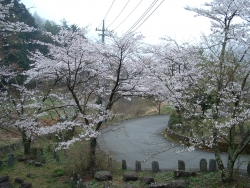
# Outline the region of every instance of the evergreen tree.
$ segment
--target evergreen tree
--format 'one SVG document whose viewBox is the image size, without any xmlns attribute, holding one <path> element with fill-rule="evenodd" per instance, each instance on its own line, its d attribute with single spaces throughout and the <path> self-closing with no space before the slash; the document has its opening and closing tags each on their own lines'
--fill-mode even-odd
<svg viewBox="0 0 250 188">
<path fill-rule="evenodd" d="M 28 58 L 27 59 L 28 51 L 35 49 L 34 48 L 31 44 L 24 43 L 32 39 L 36 38 L 39 32 L 35 31 L 33 32 L 10 33 L 9 31 L 9 37 L 2 37 L 1 39 L 1 43 L 6 46 L 4 46 L 2 51 L 2 60 L 5 65 L 14 65 L 15 68 L 20 72 L 23 70 L 27 70 L 29 67 L 30 62 Z M 10 16 L 6 18 L 7 21 L 12 22 L 22 22 L 26 24 L 35 28 L 37 28 L 34 18 L 32 16 L 23 4 L 18 0 L 10 1 L 12 0 L 6 0 L 2 3 L 4 4 L 8 4 L 12 2 L 13 6 L 10 10 Z"/>
<path fill-rule="evenodd" d="M 48 32 L 49 32 L 54 35 L 58 34 L 58 33 L 60 30 L 60 26 L 51 21 L 47 20 L 46 20 L 43 26 L 43 29 Z"/>
<path fill-rule="evenodd" d="M 35 11 L 33 15 L 33 16 L 35 20 L 35 22 L 39 28 L 39 29 L 43 29 L 44 23 L 45 23 L 45 19 L 39 16 L 37 12 Z"/>
</svg>

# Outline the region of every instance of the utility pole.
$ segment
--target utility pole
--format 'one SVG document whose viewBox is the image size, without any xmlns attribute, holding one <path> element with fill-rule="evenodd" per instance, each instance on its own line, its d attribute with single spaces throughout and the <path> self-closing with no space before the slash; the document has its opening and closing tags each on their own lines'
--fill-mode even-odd
<svg viewBox="0 0 250 188">
<path fill-rule="evenodd" d="M 102 29 L 101 30 L 97 28 L 96 27 L 96 31 L 100 31 L 103 33 L 98 35 L 101 36 L 102 36 L 102 44 L 106 43 L 105 42 L 105 36 L 107 36 L 105 33 L 105 26 L 104 21 L 103 19 Z M 105 110 L 105 77 L 103 80 L 103 94 L 102 101 L 103 113 Z M 102 59 L 102 63 L 105 63 L 103 61 Z"/>
<path fill-rule="evenodd" d="M 101 36 L 102 36 L 102 42 L 104 45 L 105 41 L 105 36 L 108 36 L 106 35 L 105 34 L 105 26 L 104 21 L 103 19 L 102 29 L 100 29 L 96 28 L 96 31 L 100 31 L 103 33 L 98 35 Z"/>
</svg>

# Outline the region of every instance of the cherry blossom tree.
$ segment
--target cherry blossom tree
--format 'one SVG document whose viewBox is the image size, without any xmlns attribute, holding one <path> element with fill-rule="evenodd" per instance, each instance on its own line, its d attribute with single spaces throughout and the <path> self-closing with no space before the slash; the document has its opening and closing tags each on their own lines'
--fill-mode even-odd
<svg viewBox="0 0 250 188">
<path fill-rule="evenodd" d="M 24 148 L 24 153 L 29 155 L 31 142 L 34 138 L 34 134 L 36 127 L 41 124 L 35 120 L 39 117 L 39 114 L 34 113 L 34 109 L 36 102 L 36 91 L 28 90 L 25 86 L 17 84 L 11 84 L 9 85 L 5 85 L 5 91 L 1 91 L 0 100 L 1 102 L 0 107 L 1 111 L 0 120 L 2 126 L 8 127 L 6 130 L 11 127 L 17 128 L 21 134 Z M 2 81 L 0 86 L 3 86 Z M 4 129 L 4 127 L 0 127 Z"/>
<path fill-rule="evenodd" d="M 13 65 L 4 65 L 1 59 L 3 59 L 2 54 L 4 53 L 0 53 L 0 66 L 1 70 L 0 73 L 0 107 L 1 111 L 0 120 L 2 129 L 5 129 L 4 126 L 16 126 L 22 134 L 22 137 L 24 145 L 25 153 L 27 153 L 29 149 L 30 141 L 32 138 L 32 133 L 31 135 L 33 125 L 30 120 L 31 116 L 28 115 L 31 113 L 31 107 L 25 102 L 33 100 L 33 96 L 34 92 L 33 91 L 29 91 L 22 85 L 18 84 L 17 76 L 20 75 L 20 71 Z M 5 38 L 16 32 L 31 32 L 35 30 L 34 28 L 20 22 L 13 22 L 7 21 L 10 16 L 9 10 L 13 7 L 14 3 L 7 4 L 2 0 L 0 2 L 0 37 Z M 21 123 L 26 118 L 26 124 Z M 27 125 L 27 122 L 30 128 L 26 129 Z M 1 50 L 3 49 L 3 46 L 0 46 Z M 10 44 L 5 44 L 3 45 L 7 46 Z"/>
<path fill-rule="evenodd" d="M 61 131 L 67 129 L 71 129 L 76 126 L 81 128 L 82 132 L 78 137 L 71 140 L 60 143 L 58 148 L 67 148 L 76 141 L 87 138 L 90 139 L 90 146 L 89 169 L 95 167 L 95 153 L 97 144 L 96 137 L 101 126 L 108 117 L 112 108 L 113 104 L 123 96 L 130 96 L 137 92 L 142 88 L 138 85 L 143 68 L 141 64 L 140 57 L 141 42 L 142 36 L 133 34 L 122 37 L 112 36 L 106 45 L 102 44 L 97 44 L 85 37 L 86 33 L 86 29 L 80 29 L 76 31 L 68 29 L 61 29 L 57 35 L 50 35 L 56 44 L 46 44 L 49 50 L 48 54 L 44 55 L 38 51 L 32 54 L 31 59 L 34 63 L 31 70 L 25 72 L 28 76 L 27 83 L 31 83 L 33 81 L 42 83 L 41 87 L 47 84 L 47 88 L 39 89 L 45 93 L 42 102 L 46 102 L 46 100 L 51 99 L 55 105 L 49 106 L 43 105 L 38 111 L 38 113 L 46 113 L 58 109 L 71 112 L 73 107 L 78 112 L 77 116 L 74 120 L 66 118 L 65 122 L 59 122 L 51 127 L 42 127 L 37 130 L 37 134 L 40 135 Z M 102 105 L 98 102 L 102 98 Z"/>
<path fill-rule="evenodd" d="M 200 137 L 195 131 L 190 139 L 194 146 L 198 147 L 204 145 L 213 149 L 218 166 L 221 172 L 221 178 L 225 183 L 233 180 L 234 165 L 237 159 L 242 152 L 248 145 L 250 141 L 250 133 L 249 120 L 250 116 L 249 109 L 249 60 L 249 12 L 250 10 L 249 1 L 245 0 L 216 0 L 205 4 L 203 8 L 196 8 L 186 7 L 187 10 L 196 12 L 198 16 L 205 16 L 211 20 L 211 26 L 212 34 L 207 37 L 203 37 L 199 45 L 190 43 L 178 44 L 172 41 L 165 43 L 165 46 L 158 46 L 159 54 L 155 50 L 154 57 L 158 64 L 151 63 L 152 74 L 157 83 L 163 86 L 162 92 L 166 94 L 168 100 L 181 116 L 182 120 L 178 125 L 183 127 L 193 125 L 207 133 Z M 219 144 L 222 140 L 228 144 L 228 157 L 227 164 L 224 164 L 221 159 L 221 152 Z"/>
<path fill-rule="evenodd" d="M 143 83 L 145 71 L 145 66 L 143 55 L 144 49 L 144 45 L 142 41 L 144 37 L 135 33 L 130 33 L 120 37 L 115 34 L 111 34 L 107 41 L 107 45 L 99 46 L 98 52 L 102 55 L 102 61 L 106 68 L 104 77 L 101 78 L 105 80 L 103 80 L 102 85 L 103 92 L 101 96 L 103 102 L 102 105 L 105 114 L 111 112 L 114 103 L 120 99 L 123 98 L 130 100 L 130 96 L 141 96 L 145 94 L 146 88 Z M 91 156 L 93 156 L 95 151 L 96 145 L 96 138 L 91 139 Z M 103 123 L 101 120 L 96 127 L 96 131 L 98 131 Z M 95 161 L 91 161 L 92 166 Z M 94 159 L 93 157 L 90 158 Z"/>
<path fill-rule="evenodd" d="M 51 133 L 58 133 L 67 129 L 71 129 L 76 126 L 82 128 L 82 133 L 68 142 L 61 142 L 58 148 L 67 148 L 75 142 L 87 137 L 96 137 L 97 135 L 93 128 L 96 122 L 103 120 L 103 114 L 96 113 L 101 111 L 101 106 L 96 103 L 96 96 L 100 96 L 100 80 L 99 78 L 105 70 L 95 50 L 96 48 L 94 43 L 85 38 L 86 29 L 80 29 L 74 33 L 72 30 L 61 29 L 57 35 L 49 35 L 54 40 L 55 44 L 46 44 L 49 50 L 48 54 L 44 55 L 38 51 L 32 54 L 30 59 L 35 62 L 33 63 L 32 68 L 24 74 L 28 75 L 27 83 L 38 82 L 38 88 L 40 89 L 41 103 L 41 108 L 38 109 L 37 113 L 50 113 L 57 111 L 59 117 L 64 112 L 69 115 L 72 114 L 70 118 L 65 116 L 65 121 L 56 123 L 56 124 L 50 127 L 41 127 L 37 129 L 37 135 L 45 135 Z M 71 118 L 77 114 L 81 115 L 81 118 Z M 45 105 L 43 104 L 49 101 L 50 105 Z"/>
</svg>

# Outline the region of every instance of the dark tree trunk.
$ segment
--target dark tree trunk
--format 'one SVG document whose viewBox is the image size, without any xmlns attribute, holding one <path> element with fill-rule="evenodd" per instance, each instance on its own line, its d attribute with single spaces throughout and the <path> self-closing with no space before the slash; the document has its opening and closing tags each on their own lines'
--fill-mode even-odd
<svg viewBox="0 0 250 188">
<path fill-rule="evenodd" d="M 89 157 L 88 159 L 89 161 L 87 169 L 88 171 L 92 171 L 92 173 L 96 166 L 96 154 L 97 142 L 97 138 L 94 137 L 90 139 Z M 102 124 L 102 121 L 100 121 L 97 125 L 95 130 L 98 131 L 99 131 L 100 128 Z"/>
<path fill-rule="evenodd" d="M 89 161 L 87 169 L 89 171 L 93 171 L 95 169 L 96 165 L 96 152 L 97 142 L 97 138 L 91 138 L 90 140 L 89 157 Z"/>
<path fill-rule="evenodd" d="M 161 112 L 161 102 L 159 102 L 158 107 L 158 113 L 160 116 Z"/>
<path fill-rule="evenodd" d="M 221 173 L 221 181 L 224 182 L 229 183 L 227 182 L 232 182 L 233 180 L 234 164 L 236 159 L 234 156 L 234 139 L 235 131 L 233 128 L 231 131 L 232 136 L 231 139 L 231 144 L 229 144 L 228 154 L 227 167 L 225 167 L 222 161 L 220 153 L 219 146 L 218 141 L 219 143 L 217 130 L 214 131 L 213 136 L 214 136 L 213 147 L 215 154 L 215 158 L 218 165 L 218 167 Z"/>
<path fill-rule="evenodd" d="M 224 172 L 223 170 L 221 176 L 222 182 L 228 183 L 233 181 L 233 174 L 234 168 L 233 170 L 234 166 L 234 161 L 230 160 L 228 160 L 228 165 L 226 170 L 225 168 Z"/>
<path fill-rule="evenodd" d="M 24 129 L 22 132 L 22 137 L 24 149 L 24 154 L 30 154 L 30 150 L 31 140 L 29 137 L 28 139 L 25 131 Z"/>
</svg>

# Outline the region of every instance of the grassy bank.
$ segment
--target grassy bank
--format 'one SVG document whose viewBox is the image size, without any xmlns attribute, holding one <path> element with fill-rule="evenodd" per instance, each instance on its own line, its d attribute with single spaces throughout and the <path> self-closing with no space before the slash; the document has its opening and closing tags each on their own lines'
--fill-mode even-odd
<svg viewBox="0 0 250 188">
<path fill-rule="evenodd" d="M 17 188 L 21 185 L 15 182 L 15 178 L 18 177 L 22 178 L 26 182 L 30 182 L 34 188 L 66 188 L 71 187 L 71 182 L 70 178 L 72 175 L 73 168 L 80 176 L 83 180 L 91 188 L 101 188 L 105 185 L 110 187 L 119 188 L 123 188 L 124 185 L 129 183 L 123 182 L 123 174 L 126 170 L 121 170 L 121 165 L 109 159 L 108 155 L 99 151 L 97 159 L 98 163 L 98 168 L 95 170 L 111 170 L 113 177 L 113 181 L 98 181 L 91 177 L 90 173 L 84 170 L 86 160 L 85 155 L 87 154 L 87 150 L 82 143 L 78 143 L 65 154 L 64 152 L 59 152 L 60 161 L 58 163 L 53 157 L 53 152 L 47 151 L 44 153 L 46 160 L 45 164 L 43 166 L 39 167 L 22 162 L 15 162 L 14 166 L 10 167 L 6 164 L 3 165 L 0 170 L 0 176 L 8 175 L 13 188 Z M 226 184 L 221 182 L 219 172 L 211 173 L 213 172 L 201 173 L 198 172 L 195 177 L 181 178 L 190 182 L 188 188 L 198 188 L 202 187 L 213 188 L 221 187 L 226 188 L 230 188 L 234 187 L 241 188 L 245 188 L 250 187 L 250 178 L 245 174 L 236 173 L 234 182 Z M 138 173 L 139 178 L 143 176 L 150 176 L 154 178 L 156 182 L 169 183 L 175 180 L 173 171 L 162 172 L 154 173 L 150 171 L 142 171 Z M 139 180 L 134 182 L 128 182 L 136 188 L 143 188 L 148 186 Z M 17 156 L 18 152 L 14 154 Z"/>
</svg>

